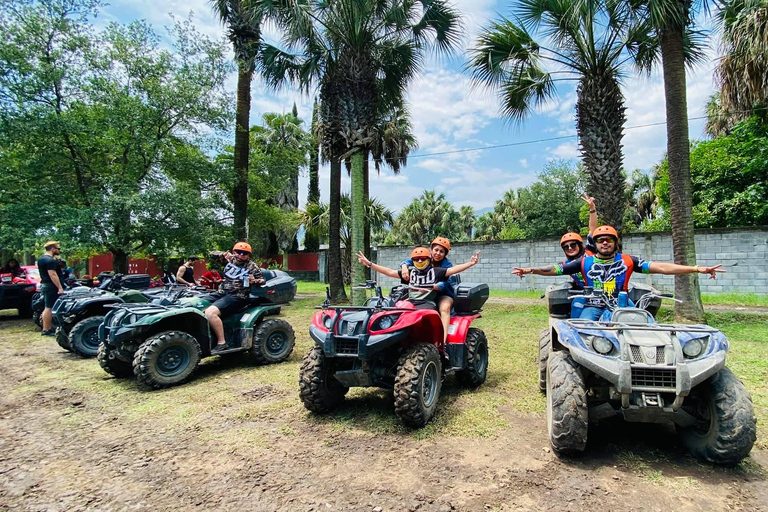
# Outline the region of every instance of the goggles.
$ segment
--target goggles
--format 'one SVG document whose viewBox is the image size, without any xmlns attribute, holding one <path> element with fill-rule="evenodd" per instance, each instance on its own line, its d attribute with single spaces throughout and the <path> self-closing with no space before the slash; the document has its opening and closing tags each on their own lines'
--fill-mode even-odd
<svg viewBox="0 0 768 512">
<path fill-rule="evenodd" d="M 422 262 L 427 261 L 431 258 L 425 257 L 420 256 L 418 257 L 414 257 L 412 260 L 415 262 Z"/>
<path fill-rule="evenodd" d="M 611 243 L 616 243 L 615 239 L 613 237 L 609 236 L 600 236 L 602 237 L 597 237 L 595 240 L 596 244 Z"/>
<path fill-rule="evenodd" d="M 234 250 L 235 254 L 243 256 L 248 255 L 250 255 L 250 252 L 241 250 Z"/>
</svg>

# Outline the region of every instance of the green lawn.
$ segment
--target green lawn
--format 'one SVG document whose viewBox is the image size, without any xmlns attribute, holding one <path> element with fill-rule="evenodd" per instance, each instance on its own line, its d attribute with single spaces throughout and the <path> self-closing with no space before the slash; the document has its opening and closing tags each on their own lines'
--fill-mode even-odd
<svg viewBox="0 0 768 512">
<path fill-rule="evenodd" d="M 705 305 L 727 305 L 753 307 L 768 307 L 768 294 L 744 293 L 706 293 L 702 295 L 702 300 Z"/>
</svg>

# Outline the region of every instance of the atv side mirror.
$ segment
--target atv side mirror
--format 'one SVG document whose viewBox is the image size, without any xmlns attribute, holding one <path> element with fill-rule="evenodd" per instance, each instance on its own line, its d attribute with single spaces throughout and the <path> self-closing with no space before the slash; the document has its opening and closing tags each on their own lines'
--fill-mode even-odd
<svg viewBox="0 0 768 512">
<path fill-rule="evenodd" d="M 328 308 L 331 304 L 331 300 L 330 287 L 326 287 L 326 299 L 322 305 L 323 308 Z"/>
</svg>

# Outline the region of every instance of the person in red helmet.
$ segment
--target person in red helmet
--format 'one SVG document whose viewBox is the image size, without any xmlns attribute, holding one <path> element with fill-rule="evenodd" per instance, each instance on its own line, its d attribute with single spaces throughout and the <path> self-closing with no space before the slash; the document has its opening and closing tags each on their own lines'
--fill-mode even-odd
<svg viewBox="0 0 768 512">
<path fill-rule="evenodd" d="M 452 276 L 470 268 L 479 262 L 480 251 L 471 257 L 469 262 L 447 268 L 434 266 L 429 248 L 418 246 L 411 251 L 411 260 L 413 264 L 408 270 L 408 278 L 406 279 L 401 269 L 395 270 L 370 262 L 361 251 L 357 255 L 359 263 L 375 271 L 396 279 L 400 279 L 401 283 L 424 289 L 423 291 L 409 290 L 409 300 L 418 307 L 426 307 L 432 309 L 438 309 L 437 302 L 440 292 L 440 284 L 445 282 Z M 441 321 L 443 326 L 444 342 L 446 337 L 450 320 L 450 306 L 445 317 L 441 314 Z"/>
<path fill-rule="evenodd" d="M 600 226 L 594 230 L 593 235 L 598 253 L 590 256 L 585 255 L 567 263 L 538 268 L 514 268 L 512 273 L 522 278 L 525 274 L 533 274 L 553 276 L 562 275 L 573 275 L 580 272 L 585 280 L 585 286 L 615 297 L 621 291 L 627 291 L 630 278 L 633 272 L 673 275 L 700 273 L 709 274 L 711 278 L 716 278 L 716 274 L 725 271 L 720 269 L 720 264 L 711 267 L 678 265 L 679 264 L 646 261 L 637 257 L 618 252 L 619 238 L 618 232 L 611 226 Z M 606 307 L 600 300 L 596 299 L 579 311 L 574 307 L 572 314 L 573 318 L 599 319 Z"/>
<path fill-rule="evenodd" d="M 251 285 L 264 285 L 264 277 L 258 265 L 250 260 L 251 252 L 251 246 L 244 242 L 237 242 L 231 252 L 225 253 L 223 257 L 227 262 L 222 274 L 222 281 L 217 292 L 206 297 L 212 304 L 204 312 L 217 339 L 217 344 L 210 353 L 214 354 L 226 351 L 228 347 L 226 343 L 221 316 L 235 312 L 245 307 L 248 303 Z"/>
</svg>

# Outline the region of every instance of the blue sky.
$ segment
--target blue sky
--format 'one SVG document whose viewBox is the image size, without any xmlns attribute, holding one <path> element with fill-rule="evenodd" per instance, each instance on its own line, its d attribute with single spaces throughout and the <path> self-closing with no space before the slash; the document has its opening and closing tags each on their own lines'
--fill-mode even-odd
<svg viewBox="0 0 768 512">
<path fill-rule="evenodd" d="M 429 154 L 575 135 L 574 106 L 576 96 L 574 87 L 569 83 L 558 90 L 557 98 L 543 107 L 521 125 L 513 126 L 499 118 L 497 98 L 491 93 L 474 89 L 467 74 L 462 71 L 466 50 L 480 29 L 500 13 L 508 15 L 513 3 L 493 0 L 454 0 L 453 4 L 462 14 L 468 34 L 461 51 L 452 56 L 428 61 L 425 73 L 411 84 L 408 91 L 408 102 L 420 147 L 409 160 L 408 166 L 397 176 L 386 172 L 371 177 L 371 194 L 397 212 L 427 189 L 439 190 L 454 206 L 469 205 L 478 210 L 492 206 L 508 189 L 530 185 L 549 160 L 556 159 L 576 159 L 579 155 L 575 137 L 553 141 L 435 156 Z M 208 0 L 174 0 L 159 2 L 144 0 L 115 0 L 101 10 L 99 22 L 113 21 L 126 22 L 139 18 L 147 19 L 160 34 L 171 22 L 171 15 L 185 19 L 193 11 L 195 26 L 203 33 L 216 38 L 224 36 L 224 31 L 213 15 Z M 665 118 L 663 85 L 659 73 L 647 77 L 628 76 L 622 85 L 627 107 L 627 127 L 663 122 Z M 649 170 L 665 153 L 666 135 L 664 124 L 650 127 L 626 130 L 624 140 L 625 168 Z M 289 89 L 275 93 L 267 90 L 258 79 L 252 85 L 251 124 L 259 124 L 263 112 L 288 112 L 296 101 L 300 116 L 308 121 L 311 116 L 312 98 Z M 713 73 L 716 42 L 707 52 L 712 58 L 688 75 L 688 118 L 704 116 L 707 99 L 714 90 Z M 690 122 L 690 138 L 703 138 L 704 120 Z M 321 194 L 324 201 L 328 198 L 328 168 L 321 170 Z M 305 204 L 308 178 L 303 175 L 300 180 L 300 204 Z M 349 180 L 345 174 L 341 187 L 349 191 Z M 235 91 L 236 77 L 232 75 L 230 90 Z M 268 28 L 265 35 L 273 38 L 278 35 Z"/>
</svg>

